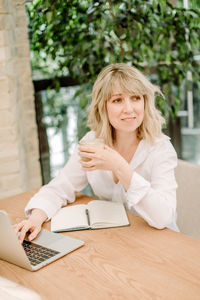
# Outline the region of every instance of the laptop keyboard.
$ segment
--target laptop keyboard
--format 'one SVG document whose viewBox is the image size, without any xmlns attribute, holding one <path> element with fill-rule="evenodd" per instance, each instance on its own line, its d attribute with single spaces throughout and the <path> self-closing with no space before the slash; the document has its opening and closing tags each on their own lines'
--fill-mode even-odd
<svg viewBox="0 0 200 300">
<path fill-rule="evenodd" d="M 44 247 L 33 243 L 28 241 L 24 240 L 22 244 L 23 247 L 27 255 L 29 260 L 31 263 L 31 265 L 35 266 L 44 261 L 54 256 L 60 252 Z"/>
</svg>

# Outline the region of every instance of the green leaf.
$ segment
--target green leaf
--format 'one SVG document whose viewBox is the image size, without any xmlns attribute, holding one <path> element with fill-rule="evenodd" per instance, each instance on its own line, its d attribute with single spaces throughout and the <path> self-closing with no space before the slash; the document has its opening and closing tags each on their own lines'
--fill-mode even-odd
<svg viewBox="0 0 200 300">
<path fill-rule="evenodd" d="M 182 88 L 182 84 L 188 70 L 192 71 L 194 81 L 198 82 L 200 73 L 200 65 L 193 60 L 194 55 L 199 53 L 200 45 L 200 9 L 184 10 L 181 5 L 174 7 L 166 0 L 139 0 L 109 1 L 101 0 L 97 1 L 87 0 L 78 1 L 44 0 L 35 0 L 27 4 L 27 12 L 29 23 L 29 31 L 32 59 L 33 73 L 40 78 L 54 78 L 67 74 L 73 78 L 77 78 L 82 84 L 93 83 L 102 67 L 110 63 L 119 62 L 131 63 L 152 76 L 154 82 L 164 89 L 168 86 L 172 87 L 178 91 Z M 162 112 L 176 114 L 179 104 L 174 95 L 174 100 L 169 99 L 165 106 L 162 100 L 157 101 Z M 80 106 L 84 107 L 87 100 L 80 100 Z M 55 84 L 58 91 L 60 86 Z M 174 107 L 169 109 L 172 102 Z"/>
</svg>

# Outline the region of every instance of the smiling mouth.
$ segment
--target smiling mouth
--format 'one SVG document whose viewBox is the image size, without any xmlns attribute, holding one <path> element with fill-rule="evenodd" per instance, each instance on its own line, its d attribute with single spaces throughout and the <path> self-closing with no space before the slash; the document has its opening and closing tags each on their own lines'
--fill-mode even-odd
<svg viewBox="0 0 200 300">
<path fill-rule="evenodd" d="M 133 120 L 137 118 L 135 117 L 127 117 L 125 118 L 120 119 L 122 120 Z"/>
</svg>

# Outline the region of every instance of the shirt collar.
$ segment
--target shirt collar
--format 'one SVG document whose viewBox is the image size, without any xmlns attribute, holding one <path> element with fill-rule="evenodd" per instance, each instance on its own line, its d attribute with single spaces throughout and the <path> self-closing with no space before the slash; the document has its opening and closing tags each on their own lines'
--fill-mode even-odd
<svg viewBox="0 0 200 300">
<path fill-rule="evenodd" d="M 156 138 L 155 143 L 153 144 L 144 139 L 141 140 L 131 161 L 131 166 L 135 169 L 141 164 L 143 163 L 148 156 L 151 151 L 153 151 L 158 144 L 164 142 L 162 141 L 171 139 L 168 136 L 164 135 L 163 135 L 159 138 Z"/>
</svg>

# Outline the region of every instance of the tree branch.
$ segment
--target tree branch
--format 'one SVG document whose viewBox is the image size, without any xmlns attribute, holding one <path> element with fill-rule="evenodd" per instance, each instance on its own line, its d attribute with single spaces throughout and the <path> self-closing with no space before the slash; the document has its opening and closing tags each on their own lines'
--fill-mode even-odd
<svg viewBox="0 0 200 300">
<path fill-rule="evenodd" d="M 61 88 L 62 87 L 66 87 L 80 85 L 80 81 L 69 76 L 65 77 L 59 77 L 55 79 L 51 78 L 49 79 L 37 80 L 33 80 L 34 88 L 35 92 L 40 92 L 38 91 L 46 90 L 48 88 L 52 88 L 53 90 L 56 86 L 55 82 L 58 81 Z"/>
</svg>

